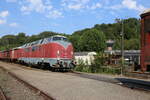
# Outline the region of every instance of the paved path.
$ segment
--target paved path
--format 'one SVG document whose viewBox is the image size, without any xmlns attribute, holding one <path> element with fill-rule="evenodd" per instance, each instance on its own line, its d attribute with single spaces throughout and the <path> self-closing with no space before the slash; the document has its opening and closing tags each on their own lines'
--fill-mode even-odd
<svg viewBox="0 0 150 100">
<path fill-rule="evenodd" d="M 57 100 L 150 100 L 150 94 L 148 93 L 143 92 L 130 89 L 122 87 L 118 85 L 113 84 L 101 81 L 94 80 L 71 75 L 66 74 L 62 73 L 46 71 L 37 70 L 33 70 L 29 68 L 25 68 L 17 67 L 22 65 L 11 64 L 0 62 L 0 66 L 2 66 L 10 71 L 14 73 L 18 76 L 24 80 L 37 87 L 43 91 L 49 94 Z"/>
</svg>

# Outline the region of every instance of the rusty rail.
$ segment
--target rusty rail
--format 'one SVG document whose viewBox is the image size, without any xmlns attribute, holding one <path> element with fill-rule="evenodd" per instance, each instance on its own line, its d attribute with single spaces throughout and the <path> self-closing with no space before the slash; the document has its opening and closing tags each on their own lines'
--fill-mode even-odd
<svg viewBox="0 0 150 100">
<path fill-rule="evenodd" d="M 4 92 L 3 93 L 1 86 L 0 89 L 0 100 L 7 100 L 5 95 Z"/>
<path fill-rule="evenodd" d="M 5 67 L 0 66 L 1 69 L 5 71 L 11 76 L 26 86 L 30 89 L 34 91 L 36 93 L 44 98 L 44 100 L 55 100 L 55 99 L 46 93 L 34 86 L 23 80 L 13 73 L 4 68 Z M 0 98 L 0 100 L 1 100 L 1 99 Z M 3 99 L 2 98 L 2 100 L 3 100 Z M 4 98 L 4 100 L 5 100 L 5 99 Z"/>
</svg>

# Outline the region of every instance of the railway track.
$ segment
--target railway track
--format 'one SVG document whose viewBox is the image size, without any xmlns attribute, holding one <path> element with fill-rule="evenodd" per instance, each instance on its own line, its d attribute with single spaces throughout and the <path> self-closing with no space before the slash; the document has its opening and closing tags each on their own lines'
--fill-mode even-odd
<svg viewBox="0 0 150 100">
<path fill-rule="evenodd" d="M 143 91 L 150 92 L 150 82 L 146 81 L 139 80 L 135 79 L 125 78 L 110 78 L 102 76 L 91 75 L 89 74 L 83 73 L 73 71 L 67 72 L 64 74 L 77 76 L 79 77 L 91 79 L 99 81 L 101 81 L 105 82 L 119 85 L 125 87 L 132 89 Z M 24 69 L 36 70 L 40 71 L 45 72 L 45 71 L 38 69 L 32 68 L 20 67 Z M 19 79 L 16 77 L 18 76 L 16 76 L 11 73 L 10 73 L 11 75 L 20 81 L 22 82 L 23 81 Z M 38 91 L 40 90 L 34 89 L 36 87 L 34 87 L 33 87 L 34 90 Z M 32 86 L 27 85 L 27 86 L 31 87 L 32 90 Z M 43 94 L 41 95 L 46 95 L 42 93 L 44 92 L 39 92 Z M 52 97 L 50 100 L 54 100 Z M 24 82 L 23 83 L 27 84 L 28 83 Z M 18 65 L 19 68 L 21 65 Z"/>
<path fill-rule="evenodd" d="M 6 72 L 11 76 L 21 83 L 25 85 L 27 87 L 32 90 L 36 93 L 44 98 L 44 100 L 56 100 L 54 98 L 42 91 L 34 86 L 23 80 L 13 73 L 9 71 L 1 66 L 0 67 L 1 69 Z M 0 98 L 0 100 L 8 100 L 4 98 L 5 96 L 1 90 L 0 92 L 0 97 L 2 96 L 4 99 L 2 99 Z M 2 94 L 3 95 L 1 95 L 1 94 Z"/>
<path fill-rule="evenodd" d="M 0 88 L 0 100 L 7 100 L 5 95 L 1 87 Z"/>
</svg>

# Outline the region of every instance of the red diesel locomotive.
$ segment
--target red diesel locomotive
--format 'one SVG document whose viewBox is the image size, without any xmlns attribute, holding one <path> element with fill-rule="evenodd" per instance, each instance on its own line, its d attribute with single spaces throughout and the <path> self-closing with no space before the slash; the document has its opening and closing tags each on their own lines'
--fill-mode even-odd
<svg viewBox="0 0 150 100">
<path fill-rule="evenodd" d="M 143 72 L 148 71 L 150 71 L 150 9 L 141 14 L 141 69 Z"/>
<path fill-rule="evenodd" d="M 16 48 L 10 49 L 12 50 L 4 51 L 0 51 L 0 59 L 6 60 L 17 61 L 21 63 L 29 64 L 33 65 L 37 65 L 43 67 L 48 67 L 52 69 L 70 69 L 74 67 L 73 57 L 74 57 L 73 47 L 71 43 L 68 41 L 66 37 L 58 35 L 56 35 L 49 38 L 47 38 L 32 42 Z"/>
</svg>

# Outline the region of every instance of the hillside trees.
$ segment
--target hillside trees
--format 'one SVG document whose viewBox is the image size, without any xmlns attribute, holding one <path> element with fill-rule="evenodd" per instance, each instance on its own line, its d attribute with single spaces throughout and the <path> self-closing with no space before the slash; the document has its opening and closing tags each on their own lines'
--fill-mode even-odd
<svg viewBox="0 0 150 100">
<path fill-rule="evenodd" d="M 140 23 L 139 19 L 134 18 L 131 18 L 122 20 L 123 22 L 124 33 L 125 45 L 125 49 L 129 50 L 134 49 L 136 50 L 140 48 Z M 120 49 L 121 45 L 120 47 L 121 43 L 120 45 L 121 38 L 120 33 L 121 35 L 122 23 L 120 22 L 115 22 L 117 23 L 109 24 L 97 24 L 92 28 L 95 28 L 100 31 L 101 31 L 105 34 L 106 38 L 106 39 L 110 39 L 115 40 L 114 49 Z M 133 41 L 132 42 L 132 43 L 129 42 Z"/>
<path fill-rule="evenodd" d="M 121 37 L 120 35 L 122 27 L 121 29 L 121 23 L 117 22 L 109 24 L 107 24 L 101 23 L 103 24 L 97 24 L 93 27 L 92 28 L 88 28 L 81 30 L 79 30 L 75 32 L 70 35 L 59 33 L 54 32 L 50 31 L 45 31 L 40 33 L 36 35 L 28 36 L 24 33 L 18 33 L 18 35 L 6 35 L 0 38 L 0 50 L 3 50 L 11 48 L 20 46 L 26 43 L 28 43 L 41 39 L 49 37 L 53 35 L 61 34 L 62 35 L 67 36 L 72 43 L 76 52 L 80 51 L 98 51 L 96 52 L 102 51 L 104 50 L 106 46 L 105 41 L 109 39 L 115 40 L 115 43 L 113 49 L 115 49 L 119 50 L 121 47 L 120 40 L 121 42 Z M 140 23 L 139 19 L 133 18 L 130 18 L 122 20 L 123 22 L 124 31 L 125 43 L 125 49 L 130 50 L 130 49 L 134 49 L 136 50 L 140 48 Z"/>
<path fill-rule="evenodd" d="M 16 38 L 16 42 L 18 43 L 16 43 L 19 47 L 19 45 L 23 45 L 26 41 L 27 37 L 28 38 L 25 33 L 18 33 L 18 35 L 14 38 Z"/>
<path fill-rule="evenodd" d="M 5 50 L 6 48 L 6 50 L 12 47 L 18 46 L 17 45 L 16 39 L 14 35 L 7 35 L 3 37 L 0 39 L 0 46 L 1 44 L 0 49 L 1 49 Z"/>
</svg>

